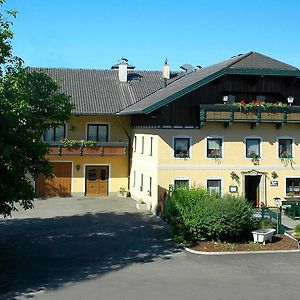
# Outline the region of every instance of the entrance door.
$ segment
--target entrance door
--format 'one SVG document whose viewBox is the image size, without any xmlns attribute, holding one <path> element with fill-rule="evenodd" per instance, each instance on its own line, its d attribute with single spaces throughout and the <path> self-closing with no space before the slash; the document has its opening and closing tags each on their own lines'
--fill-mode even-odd
<svg viewBox="0 0 300 300">
<path fill-rule="evenodd" d="M 254 206 L 259 206 L 260 202 L 260 193 L 259 188 L 262 175 L 245 175 L 245 196 L 248 201 Z"/>
<path fill-rule="evenodd" d="M 108 167 L 104 166 L 87 166 L 86 169 L 86 195 L 89 196 L 107 196 L 108 192 Z"/>
</svg>

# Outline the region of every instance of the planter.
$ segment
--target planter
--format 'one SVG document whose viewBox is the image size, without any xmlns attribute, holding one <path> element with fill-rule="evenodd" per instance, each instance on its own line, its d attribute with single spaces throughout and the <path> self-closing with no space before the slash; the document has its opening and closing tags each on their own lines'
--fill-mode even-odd
<svg viewBox="0 0 300 300">
<path fill-rule="evenodd" d="M 83 155 L 102 155 L 103 151 L 102 147 L 96 146 L 88 147 L 90 146 L 86 146 L 84 147 L 83 148 Z"/>
<path fill-rule="evenodd" d="M 61 147 L 61 155 L 81 155 L 81 147 L 63 147 L 65 146 Z"/>
<path fill-rule="evenodd" d="M 258 229 L 260 230 L 252 231 L 253 237 L 255 243 L 263 243 L 265 245 L 266 240 L 267 241 L 272 242 L 272 237 L 276 230 L 274 229 Z"/>
<path fill-rule="evenodd" d="M 146 203 L 136 203 L 136 207 L 139 211 L 140 210 L 146 211 L 147 210 L 147 206 Z"/>
</svg>

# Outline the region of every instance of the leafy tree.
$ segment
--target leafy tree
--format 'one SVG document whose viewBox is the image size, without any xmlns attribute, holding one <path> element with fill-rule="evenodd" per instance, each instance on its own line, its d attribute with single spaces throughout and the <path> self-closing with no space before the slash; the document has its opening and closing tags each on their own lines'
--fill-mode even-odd
<svg viewBox="0 0 300 300">
<path fill-rule="evenodd" d="M 48 150 L 47 145 L 42 142 L 41 137 L 44 132 L 50 128 L 58 126 L 66 121 L 70 116 L 73 106 L 70 101 L 70 97 L 60 92 L 58 84 L 45 73 L 29 72 L 24 68 L 22 59 L 12 56 L 12 47 L 11 43 L 13 36 L 11 29 L 12 24 L 11 19 L 17 16 L 15 11 L 5 11 L 0 13 L 0 214 L 7 216 L 14 210 L 17 202 L 25 209 L 33 207 L 34 190 L 30 182 L 30 177 L 34 178 L 40 173 L 47 175 L 51 175 L 51 164 L 44 158 Z M 0 8 L 3 8 L 4 0 L 0 0 Z"/>
</svg>

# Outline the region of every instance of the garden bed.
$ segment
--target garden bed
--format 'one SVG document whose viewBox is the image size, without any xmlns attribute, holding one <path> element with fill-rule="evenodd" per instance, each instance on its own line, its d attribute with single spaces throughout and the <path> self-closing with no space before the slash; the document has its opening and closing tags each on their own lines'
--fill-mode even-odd
<svg viewBox="0 0 300 300">
<path fill-rule="evenodd" d="M 222 252 L 245 251 L 255 251 L 290 250 L 298 250 L 298 242 L 292 239 L 285 235 L 278 234 L 273 236 L 273 239 L 271 243 L 267 242 L 264 246 L 262 243 L 246 242 L 248 243 L 234 243 L 222 242 L 204 241 L 200 242 L 188 248 L 195 251 L 208 252 Z"/>
</svg>

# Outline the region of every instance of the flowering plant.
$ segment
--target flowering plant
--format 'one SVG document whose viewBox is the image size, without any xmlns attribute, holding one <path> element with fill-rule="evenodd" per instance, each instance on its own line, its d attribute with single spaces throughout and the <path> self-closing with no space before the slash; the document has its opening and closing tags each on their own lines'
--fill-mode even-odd
<svg viewBox="0 0 300 300">
<path fill-rule="evenodd" d="M 265 110 L 277 107 L 288 107 L 286 106 L 288 105 L 281 102 L 267 102 L 259 100 L 254 100 L 254 101 L 246 103 L 245 101 L 241 101 L 236 103 L 234 103 L 234 105 L 239 107 L 241 111 L 243 110 L 245 111 L 259 108 L 263 110 Z"/>
<path fill-rule="evenodd" d="M 279 157 L 282 159 L 292 159 L 293 157 L 288 151 L 284 151 L 280 153 Z"/>
<path fill-rule="evenodd" d="M 61 142 L 62 145 L 69 148 L 76 147 L 80 147 L 82 146 L 84 141 L 82 140 L 74 140 L 62 139 Z"/>
<path fill-rule="evenodd" d="M 62 139 L 61 142 L 62 146 L 70 148 L 75 147 L 94 147 L 98 144 L 97 143 L 96 141 L 88 140 L 89 141 L 81 140 L 76 140 Z"/>
</svg>

